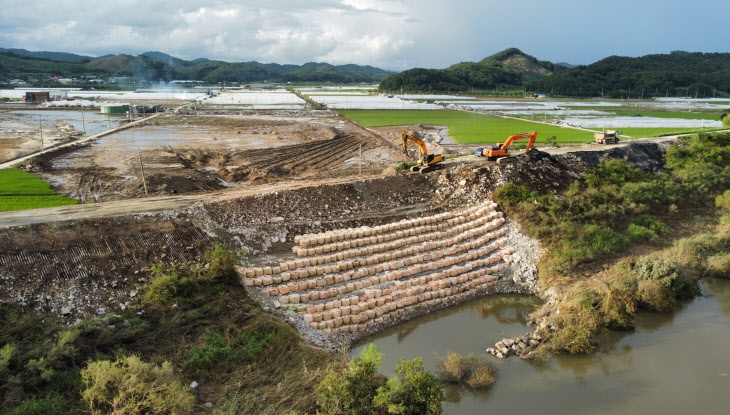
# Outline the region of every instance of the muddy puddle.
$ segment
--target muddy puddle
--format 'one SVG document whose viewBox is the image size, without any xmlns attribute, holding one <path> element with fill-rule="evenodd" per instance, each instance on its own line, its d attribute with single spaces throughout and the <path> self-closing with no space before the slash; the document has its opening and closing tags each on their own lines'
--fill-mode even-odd
<svg viewBox="0 0 730 415">
<path fill-rule="evenodd" d="M 0 118 L 0 128 L 28 129 L 30 130 L 37 129 L 40 122 L 45 128 L 50 127 L 55 127 L 59 121 L 64 122 L 78 131 L 84 131 L 84 126 L 86 130 L 86 135 L 93 135 L 112 128 L 118 127 L 121 120 L 125 120 L 124 116 L 107 115 L 99 113 L 98 110 L 80 111 L 65 111 L 55 110 L 51 111 L 33 110 L 21 110 L 19 111 L 11 111 L 7 113 L 11 116 L 7 118 Z"/>
<path fill-rule="evenodd" d="M 675 414 L 700 413 L 726 413 L 730 383 L 730 287 L 729 280 L 709 280 L 702 283 L 704 294 L 675 313 L 638 313 L 635 331 L 609 333 L 601 339 L 599 350 L 590 356 L 561 356 L 545 362 L 531 362 L 513 358 L 495 361 L 499 372 L 497 384 L 488 392 L 474 392 L 462 387 L 447 387 L 443 414 L 514 413 L 606 414 L 624 413 L 628 414 L 649 413 Z M 533 298 L 519 296 L 495 296 L 474 301 L 402 324 L 369 339 L 377 345 L 384 354 L 382 372 L 393 375 L 397 361 L 422 356 L 426 369 L 434 371 L 437 360 L 451 351 L 486 355 L 484 349 L 502 338 L 524 334 L 530 329 L 524 325 L 524 318 L 538 302 Z M 365 344 L 360 344 L 352 353 L 358 353 Z"/>
</svg>

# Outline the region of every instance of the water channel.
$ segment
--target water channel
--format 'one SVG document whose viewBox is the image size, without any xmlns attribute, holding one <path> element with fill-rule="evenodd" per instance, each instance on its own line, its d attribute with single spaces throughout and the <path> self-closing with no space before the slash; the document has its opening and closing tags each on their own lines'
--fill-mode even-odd
<svg viewBox="0 0 730 415">
<path fill-rule="evenodd" d="M 723 414 L 730 412 L 730 280 L 707 280 L 702 282 L 703 295 L 673 313 L 640 312 L 636 319 L 636 330 L 628 332 L 611 332 L 602 337 L 597 352 L 586 356 L 559 356 L 544 362 L 525 361 L 513 357 L 502 361 L 490 357 L 497 365 L 499 373 L 496 385 L 486 392 L 474 392 L 461 386 L 446 386 L 444 414 L 518 413 L 571 414 L 686 414 L 690 413 Z M 450 352 L 485 355 L 485 349 L 504 337 L 521 335 L 531 330 L 525 324 L 525 318 L 540 302 L 532 297 L 514 296 L 496 296 L 476 300 L 405 323 L 367 339 L 376 344 L 384 355 L 381 371 L 390 376 L 401 358 L 422 357 L 427 370 L 435 371 L 436 362 Z M 353 349 L 353 357 L 364 347 L 364 343 Z"/>
</svg>

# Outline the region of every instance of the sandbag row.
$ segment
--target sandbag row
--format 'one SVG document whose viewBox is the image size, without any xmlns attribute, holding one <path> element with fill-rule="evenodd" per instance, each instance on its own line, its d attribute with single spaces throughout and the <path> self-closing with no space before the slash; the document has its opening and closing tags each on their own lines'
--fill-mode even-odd
<svg viewBox="0 0 730 415">
<path fill-rule="evenodd" d="M 371 227 L 367 226 L 356 228 L 349 228 L 336 230 L 315 234 L 296 235 L 294 239 L 295 244 L 302 247 L 306 247 L 345 240 L 354 237 L 361 238 L 365 236 L 377 235 L 381 233 L 402 230 L 422 225 L 438 223 L 462 216 L 471 214 L 478 211 L 480 212 L 493 211 L 497 205 L 493 202 L 489 201 L 482 204 L 458 211 L 452 212 L 445 212 L 440 214 L 413 219 L 408 219 L 388 224 Z"/>
<path fill-rule="evenodd" d="M 504 224 L 505 220 L 501 212 L 492 212 L 476 220 L 448 228 L 440 232 L 433 232 L 425 235 L 409 236 L 399 240 L 369 246 L 365 248 L 352 248 L 333 254 L 309 258 L 304 258 L 281 262 L 278 266 L 252 267 L 244 268 L 241 273 L 247 278 L 251 278 L 294 272 L 303 268 L 331 263 L 338 261 L 341 268 L 343 260 L 384 252 L 388 252 L 388 255 L 381 255 L 377 262 L 382 262 L 389 259 L 381 259 L 396 253 L 397 258 L 454 244 L 464 239 L 454 241 L 453 234 L 457 239 L 466 234 L 477 235 L 495 229 Z M 427 243 L 432 245 L 411 246 L 419 243 Z M 408 249 L 400 249 L 398 248 L 411 247 Z M 478 232 L 469 232 L 476 229 Z"/>
<path fill-rule="evenodd" d="M 412 249 L 398 251 L 388 254 L 381 254 L 359 260 L 346 261 L 330 266 L 311 267 L 298 272 L 286 272 L 278 276 L 268 276 L 244 279 L 244 286 L 263 286 L 278 285 L 278 287 L 271 288 L 266 292 L 270 295 L 276 295 L 339 284 L 340 283 L 376 275 L 385 271 L 394 271 L 416 264 L 424 264 L 429 268 L 431 262 L 462 253 L 467 252 L 463 257 L 462 261 L 479 258 L 488 254 L 494 250 L 504 246 L 504 240 L 499 240 L 507 231 L 506 227 L 477 237 L 473 239 L 469 234 L 463 234 L 439 244 L 437 249 L 431 250 L 425 245 L 418 247 L 424 249 Z M 453 265 L 456 258 L 451 258 L 452 263 L 446 265 Z M 407 270 L 396 272 L 405 274 Z"/>
<path fill-rule="evenodd" d="M 309 308 L 302 315 L 303 320 L 314 329 L 330 332 L 353 332 L 364 329 L 373 324 L 382 322 L 389 318 L 393 318 L 406 310 L 415 308 L 419 306 L 428 305 L 462 295 L 474 290 L 482 290 L 497 283 L 498 277 L 491 274 L 502 269 L 505 265 L 501 264 L 494 267 L 471 272 L 456 278 L 435 281 L 408 287 L 402 281 L 399 285 L 383 290 L 375 290 L 359 297 L 350 297 L 348 306 L 344 304 L 337 308 L 325 309 Z"/>
<path fill-rule="evenodd" d="M 513 252 L 513 248 L 506 248 L 486 257 L 486 247 L 478 257 L 477 252 L 469 252 L 457 257 L 451 257 L 424 264 L 420 264 L 400 270 L 398 269 L 360 280 L 346 283 L 335 287 L 326 288 L 322 287 L 307 289 L 289 293 L 288 287 L 282 291 L 283 286 L 270 289 L 268 294 L 273 295 L 278 294 L 277 301 L 280 307 L 294 311 L 301 311 L 300 304 L 314 304 L 319 303 L 326 304 L 325 299 L 334 298 L 337 302 L 340 297 L 348 293 L 364 290 L 393 281 L 396 286 L 403 282 L 409 286 L 414 281 L 421 281 L 425 284 L 434 281 L 449 279 L 456 281 L 464 274 L 472 272 L 486 272 L 484 267 L 500 262 L 506 256 Z M 418 274 L 431 272 L 419 277 Z M 506 265 L 505 263 L 497 265 L 501 267 Z M 288 307 L 289 303 L 295 307 Z M 350 277 L 346 273 L 344 277 Z M 493 250 L 500 247 L 497 245 Z"/>
<path fill-rule="evenodd" d="M 447 229 L 448 234 L 452 234 L 480 225 L 495 218 L 504 216 L 501 212 L 492 212 L 485 216 L 475 214 L 452 219 L 446 222 L 415 227 L 405 230 L 399 230 L 392 233 L 366 237 L 313 247 L 306 248 L 295 246 L 291 250 L 299 257 L 311 256 L 346 250 L 342 256 L 356 256 L 369 249 L 369 245 L 383 246 L 393 248 L 397 247 L 404 239 L 408 241 L 403 243 L 407 244 L 435 239 L 439 239 L 443 229 Z M 357 247 L 367 247 L 358 250 Z M 396 241 L 388 245 L 389 241 Z"/>
</svg>

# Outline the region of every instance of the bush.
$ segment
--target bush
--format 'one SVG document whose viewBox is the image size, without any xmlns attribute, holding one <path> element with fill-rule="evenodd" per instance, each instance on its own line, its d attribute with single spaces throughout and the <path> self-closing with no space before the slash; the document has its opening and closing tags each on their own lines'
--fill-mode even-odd
<svg viewBox="0 0 730 415">
<path fill-rule="evenodd" d="M 365 347 L 359 355 L 352 359 L 343 373 L 331 369 L 317 389 L 317 402 L 323 414 L 333 415 L 340 414 L 369 415 L 381 413 L 373 405 L 373 401 L 378 391 L 386 382 L 385 377 L 376 373 L 381 363 L 382 355 L 374 343 Z"/>
<path fill-rule="evenodd" d="M 723 119 L 722 117 L 723 124 L 726 126 L 730 126 L 730 115 L 725 115 Z"/>
<path fill-rule="evenodd" d="M 648 280 L 638 282 L 638 293 L 640 304 L 647 309 L 665 312 L 676 309 L 677 303 L 676 299 L 671 294 L 671 293 L 661 282 L 653 280 Z"/>
<path fill-rule="evenodd" d="M 271 344 L 276 343 L 280 334 L 279 326 L 273 325 L 264 325 L 264 327 L 258 327 L 253 331 L 241 333 L 230 341 L 220 334 L 208 331 L 201 346 L 186 346 L 177 354 L 182 361 L 182 368 L 198 376 L 210 375 L 214 368 L 225 373 L 230 364 L 246 361 L 255 357 Z"/>
<path fill-rule="evenodd" d="M 686 275 L 680 263 L 664 259 L 645 256 L 640 258 L 634 265 L 632 269 L 639 281 L 653 281 L 658 283 L 663 289 L 667 291 L 666 296 L 675 299 L 691 299 L 699 293 L 699 288 L 696 281 L 690 277 Z M 659 286 L 653 283 L 651 290 L 657 290 Z M 669 309 L 669 305 L 660 308 L 664 310 Z"/>
<path fill-rule="evenodd" d="M 505 207 L 518 204 L 523 202 L 532 201 L 537 198 L 537 194 L 531 191 L 525 187 L 520 185 L 515 185 L 508 182 L 494 193 L 494 199 L 499 203 Z"/>
<path fill-rule="evenodd" d="M 496 381 L 496 369 L 490 361 L 483 357 L 477 357 L 472 354 L 466 356 L 462 356 L 456 353 L 450 353 L 445 359 L 438 362 L 436 369 L 440 379 L 445 382 L 452 383 L 458 383 L 465 382 L 471 387 L 477 389 L 482 389 L 490 386 Z"/>
<path fill-rule="evenodd" d="M 716 207 L 727 210 L 730 210 L 730 190 L 726 190 L 724 193 L 716 197 L 715 202 Z"/>
<path fill-rule="evenodd" d="M 627 236 L 632 242 L 636 242 L 651 241 L 655 240 L 657 236 L 655 232 L 648 228 L 643 226 L 631 223 L 627 230 Z"/>
<path fill-rule="evenodd" d="M 403 359 L 396 369 L 396 375 L 388 380 L 386 385 L 379 388 L 374 400 L 375 405 L 386 409 L 389 414 L 415 415 L 435 415 L 440 414 L 442 410 L 443 394 L 437 377 L 424 369 L 420 357 L 410 361 Z"/>
<path fill-rule="evenodd" d="M 725 278 L 730 278 L 730 253 L 720 253 L 712 256 L 708 258 L 707 262 L 707 266 L 708 270 L 712 275 Z"/>
<path fill-rule="evenodd" d="M 641 181 L 645 175 L 638 169 L 626 163 L 622 160 L 614 159 L 601 161 L 598 167 L 586 173 L 585 178 L 585 182 L 589 187 L 600 188 L 609 185 L 620 186 L 626 183 Z"/>
<path fill-rule="evenodd" d="M 170 363 L 165 361 L 161 366 L 150 363 L 145 363 L 135 356 L 116 359 L 114 362 L 103 360 L 89 363 L 82 371 L 82 375 L 86 389 L 83 393 L 83 399 L 92 414 L 130 415 L 155 413 L 156 414 L 189 414 L 193 412 L 194 398 L 189 388 L 181 383 Z"/>
<path fill-rule="evenodd" d="M 30 399 L 20 405 L 3 413 L 6 415 L 64 415 L 69 413 L 66 403 L 63 398 L 57 395 L 47 397 Z"/>
<path fill-rule="evenodd" d="M 627 237 L 609 228 L 597 225 L 585 225 L 577 229 L 573 226 L 572 237 L 563 239 L 562 247 L 553 255 L 557 257 L 557 270 L 566 271 L 582 262 L 602 258 L 609 258 L 614 256 L 623 250 L 629 241 Z"/>
</svg>

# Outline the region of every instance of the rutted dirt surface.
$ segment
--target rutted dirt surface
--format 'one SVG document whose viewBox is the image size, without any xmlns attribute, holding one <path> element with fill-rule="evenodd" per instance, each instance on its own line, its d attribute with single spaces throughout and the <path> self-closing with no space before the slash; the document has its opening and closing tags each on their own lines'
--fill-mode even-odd
<svg viewBox="0 0 730 415">
<path fill-rule="evenodd" d="M 163 114 L 142 126 L 115 133 L 85 144 L 40 156 L 21 167 L 52 183 L 54 189 L 83 203 L 126 199 L 149 195 L 162 195 L 206 192 L 311 176 L 319 178 L 348 176 L 362 171 L 369 174 L 381 171 L 390 164 L 392 149 L 385 148 L 370 134 L 344 121 L 334 113 L 327 111 L 232 112 L 220 111 L 187 111 L 179 114 Z"/>
<path fill-rule="evenodd" d="M 3 248 L 0 257 L 0 300 L 17 305 L 19 309 L 31 308 L 60 315 L 69 318 L 91 316 L 125 308 L 137 294 L 149 273 L 149 266 L 157 262 L 184 263 L 196 261 L 213 243 L 211 238 L 184 218 L 171 219 L 160 216 L 124 217 L 101 221 L 73 221 L 5 229 L 0 236 L 0 244 Z"/>
</svg>

